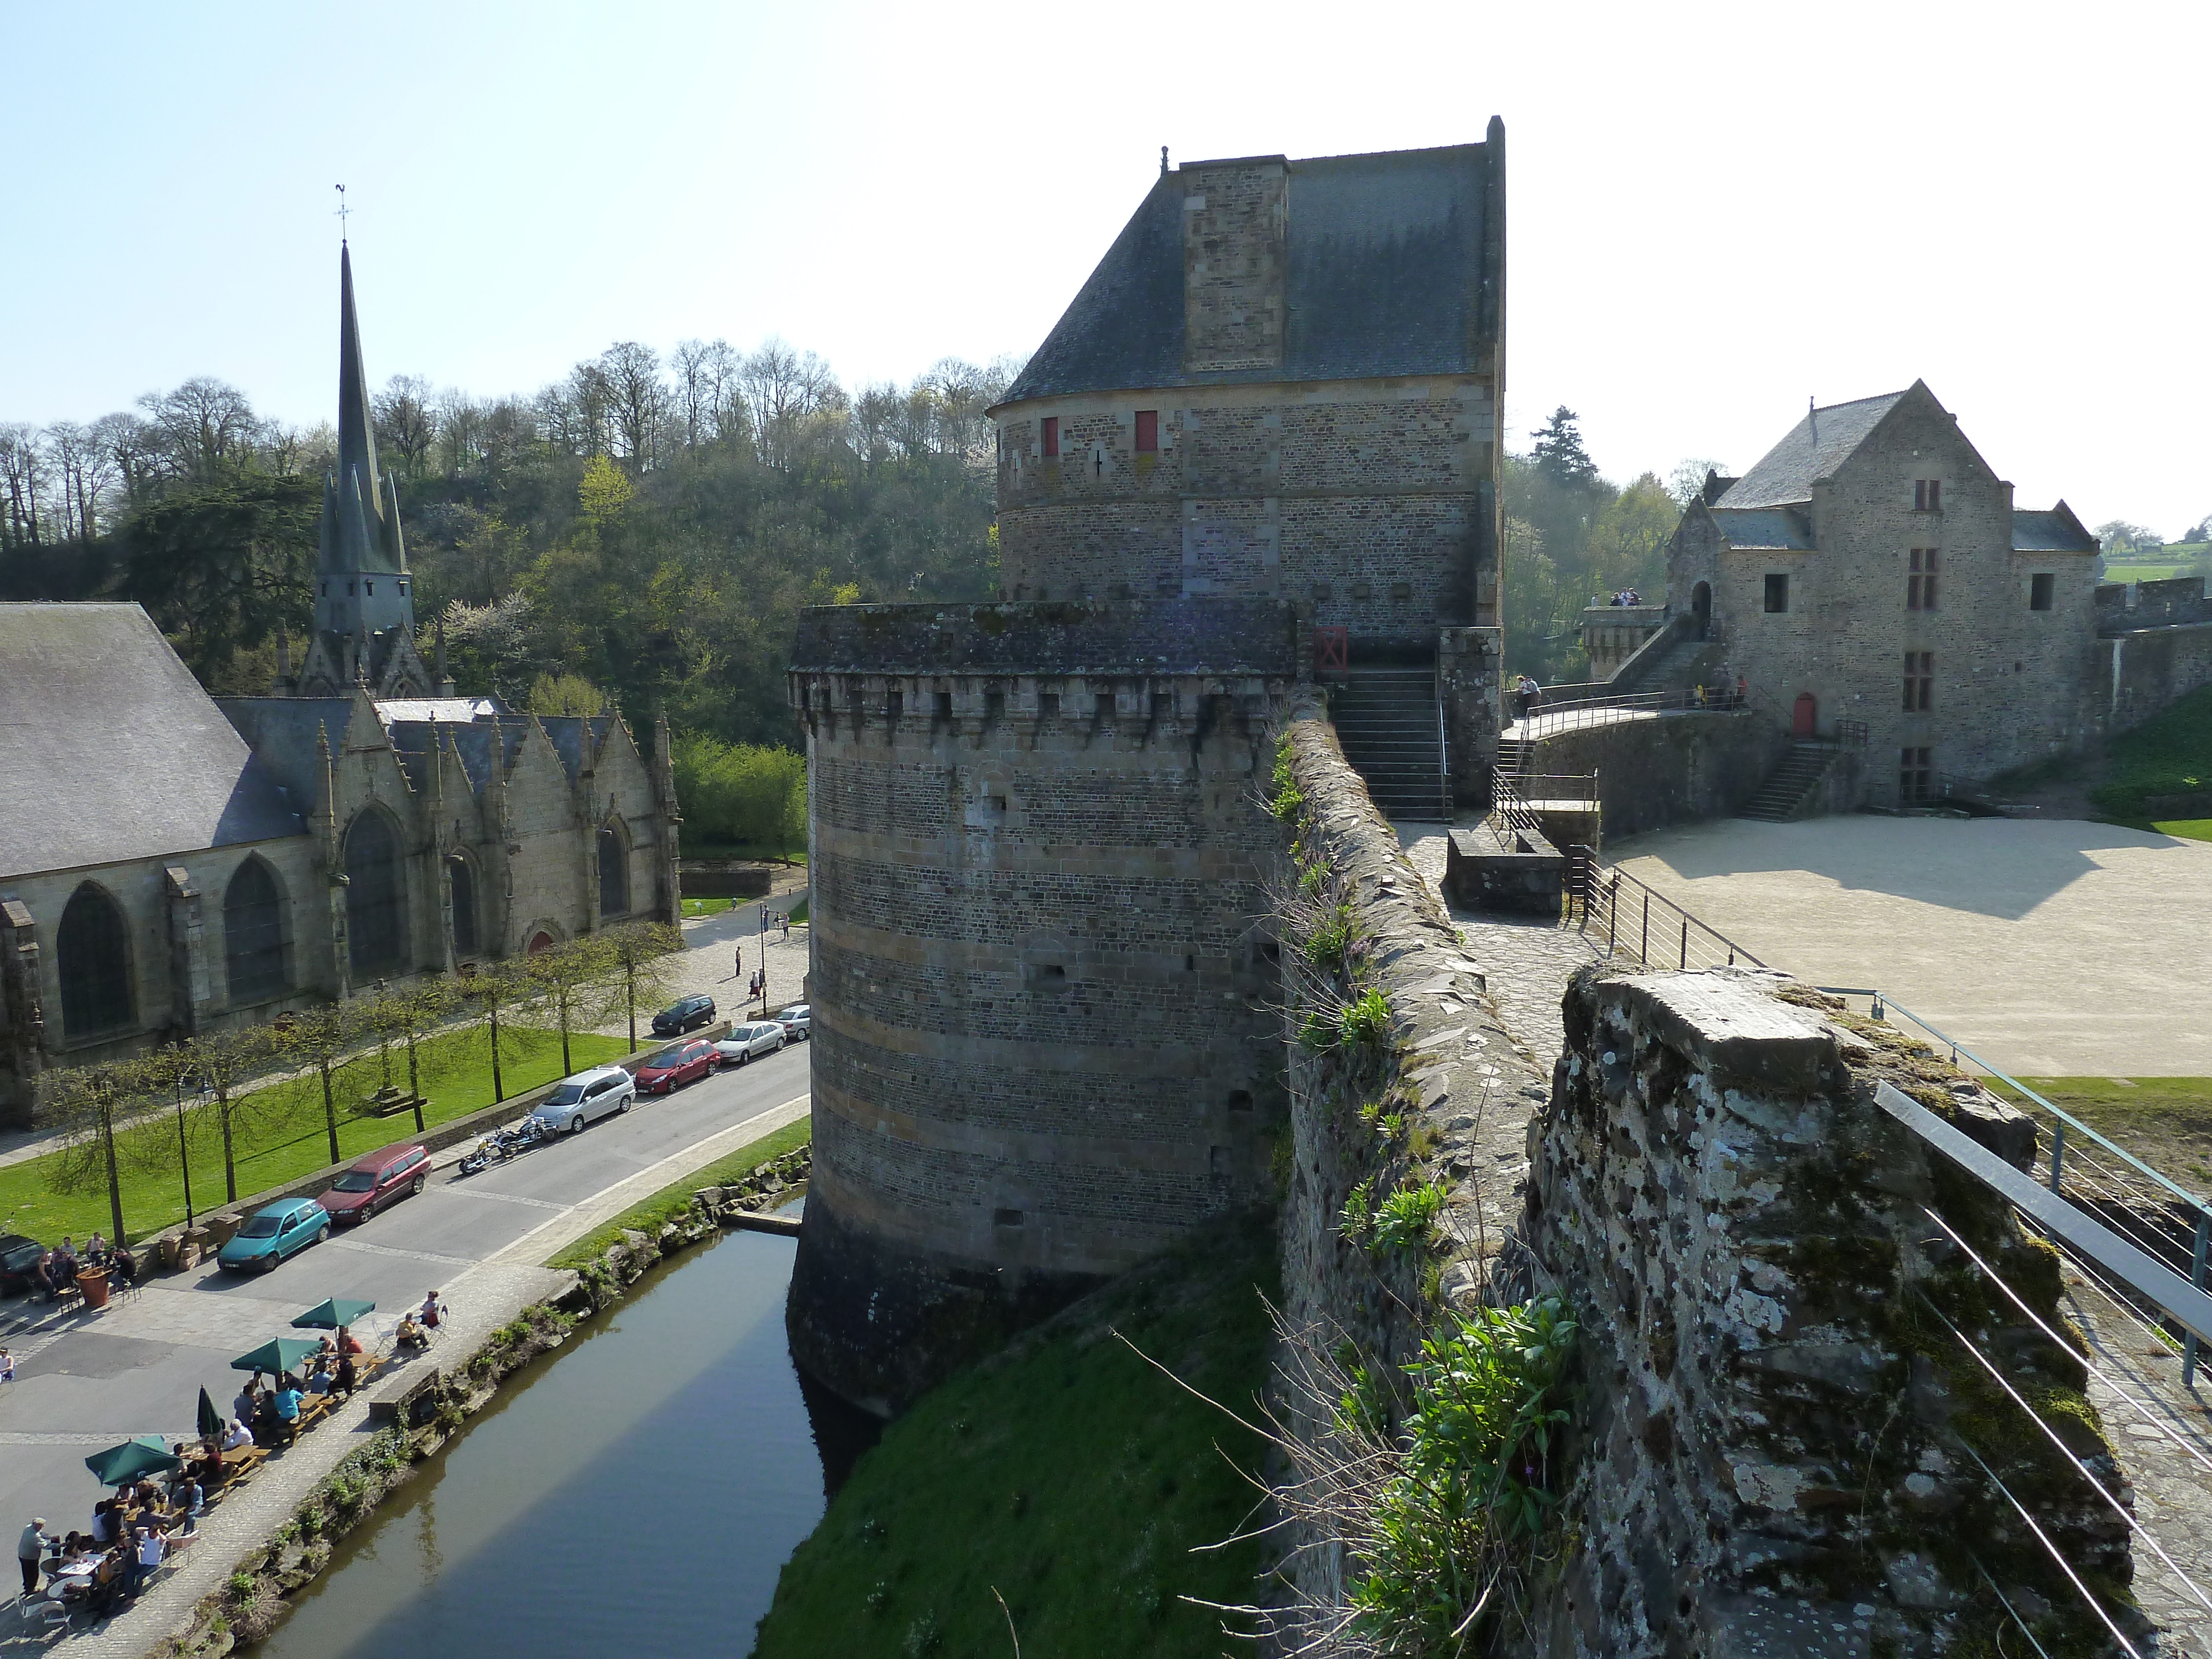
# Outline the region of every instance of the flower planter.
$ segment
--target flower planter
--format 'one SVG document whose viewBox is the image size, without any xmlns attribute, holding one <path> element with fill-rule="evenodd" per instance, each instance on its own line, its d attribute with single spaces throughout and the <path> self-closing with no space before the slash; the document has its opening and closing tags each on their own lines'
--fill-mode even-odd
<svg viewBox="0 0 2212 1659">
<path fill-rule="evenodd" d="M 103 1308 L 109 1300 L 108 1276 L 105 1270 L 88 1269 L 78 1272 L 76 1280 L 82 1294 L 84 1304 L 88 1309 Z"/>
</svg>

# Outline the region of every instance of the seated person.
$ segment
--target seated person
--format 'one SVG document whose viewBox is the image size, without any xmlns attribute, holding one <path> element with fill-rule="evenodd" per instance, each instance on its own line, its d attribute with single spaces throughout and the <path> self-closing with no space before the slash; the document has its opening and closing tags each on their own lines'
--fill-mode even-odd
<svg viewBox="0 0 2212 1659">
<path fill-rule="evenodd" d="M 157 1528 L 149 1525 L 133 1528 L 128 1589 L 134 1595 L 152 1577 L 161 1564 L 166 1554 L 167 1540 Z"/>
<path fill-rule="evenodd" d="M 349 1327 L 339 1327 L 337 1334 L 336 1351 L 342 1355 L 359 1355 L 364 1352 L 364 1348 L 359 1340 L 352 1335 Z"/>
<path fill-rule="evenodd" d="M 333 1392 L 349 1397 L 359 1386 L 358 1370 L 354 1355 L 349 1352 L 342 1355 L 331 1388 Z"/>
<path fill-rule="evenodd" d="M 256 1372 L 248 1381 L 234 1401 L 234 1413 L 239 1421 L 252 1423 L 258 1414 L 260 1403 L 258 1384 L 259 1373 Z"/>
<path fill-rule="evenodd" d="M 247 1447 L 253 1443 L 253 1435 L 242 1419 L 234 1419 L 227 1426 L 221 1444 L 221 1449 L 227 1452 Z"/>
<path fill-rule="evenodd" d="M 107 1253 L 107 1247 L 100 1234 L 96 1231 L 88 1237 L 83 1249 L 83 1255 L 86 1260 L 95 1264 L 99 1263 Z"/>
<path fill-rule="evenodd" d="M 196 1531 L 198 1519 L 204 1509 L 204 1492 L 198 1482 L 187 1474 L 179 1482 L 173 1492 L 175 1508 L 180 1518 L 179 1524 L 181 1531 L 188 1534 Z"/>
<path fill-rule="evenodd" d="M 134 1253 L 126 1247 L 118 1245 L 111 1252 L 111 1269 L 118 1285 L 127 1286 L 136 1282 L 138 1271 L 138 1261 Z"/>
<path fill-rule="evenodd" d="M 328 1355 L 317 1356 L 306 1381 L 306 1391 L 312 1395 L 327 1395 L 332 1383 Z"/>
<path fill-rule="evenodd" d="M 90 1537 L 94 1543 L 104 1545 L 114 1543 L 118 1535 L 118 1528 L 112 1500 L 103 1498 L 95 1503 L 92 1513 Z"/>
<path fill-rule="evenodd" d="M 274 1395 L 272 1402 L 275 1414 L 280 1425 L 280 1431 L 288 1443 L 296 1437 L 298 1422 L 304 1395 L 296 1386 L 281 1387 Z M 283 1380 L 289 1384 L 294 1380 L 288 1376 Z"/>
<path fill-rule="evenodd" d="M 426 1346 L 428 1340 L 427 1334 L 410 1313 L 403 1316 L 395 1333 L 395 1341 L 398 1346 L 412 1348 Z"/>
</svg>

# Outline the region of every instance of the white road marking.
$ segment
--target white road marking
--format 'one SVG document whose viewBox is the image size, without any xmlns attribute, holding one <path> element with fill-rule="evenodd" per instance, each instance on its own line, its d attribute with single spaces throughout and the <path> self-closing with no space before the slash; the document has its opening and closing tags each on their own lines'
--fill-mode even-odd
<svg viewBox="0 0 2212 1659">
<path fill-rule="evenodd" d="M 564 1212 L 574 1206 L 568 1204 L 494 1191 L 482 1188 L 449 1183 L 440 1190 L 466 1197 L 491 1200 L 556 1212 Z"/>
<path fill-rule="evenodd" d="M 478 1265 L 476 1259 L 427 1252 L 411 1250 L 371 1243 L 361 1240 L 349 1238 L 330 1240 L 330 1248 L 393 1258 L 415 1260 L 434 1264 L 465 1267 Z"/>
</svg>

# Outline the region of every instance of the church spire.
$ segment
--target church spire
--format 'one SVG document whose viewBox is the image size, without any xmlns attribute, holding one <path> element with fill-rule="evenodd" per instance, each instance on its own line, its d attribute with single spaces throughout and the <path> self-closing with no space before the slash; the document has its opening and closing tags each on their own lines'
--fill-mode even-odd
<svg viewBox="0 0 2212 1659">
<path fill-rule="evenodd" d="M 358 480 L 355 487 L 370 512 L 381 519 L 382 486 L 378 467 L 369 396 L 361 349 L 349 247 L 341 241 L 341 301 L 337 469 L 343 494 L 348 480 Z"/>
</svg>

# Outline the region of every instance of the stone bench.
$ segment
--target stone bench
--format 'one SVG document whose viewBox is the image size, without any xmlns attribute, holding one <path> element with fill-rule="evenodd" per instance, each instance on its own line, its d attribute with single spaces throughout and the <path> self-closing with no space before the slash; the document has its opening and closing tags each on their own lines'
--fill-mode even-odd
<svg viewBox="0 0 2212 1659">
<path fill-rule="evenodd" d="M 441 1375 L 438 1366 L 426 1364 L 419 1370 L 405 1369 L 389 1378 L 369 1395 L 368 1415 L 370 1422 L 411 1426 L 414 1406 L 421 1396 L 436 1389 Z"/>
</svg>

